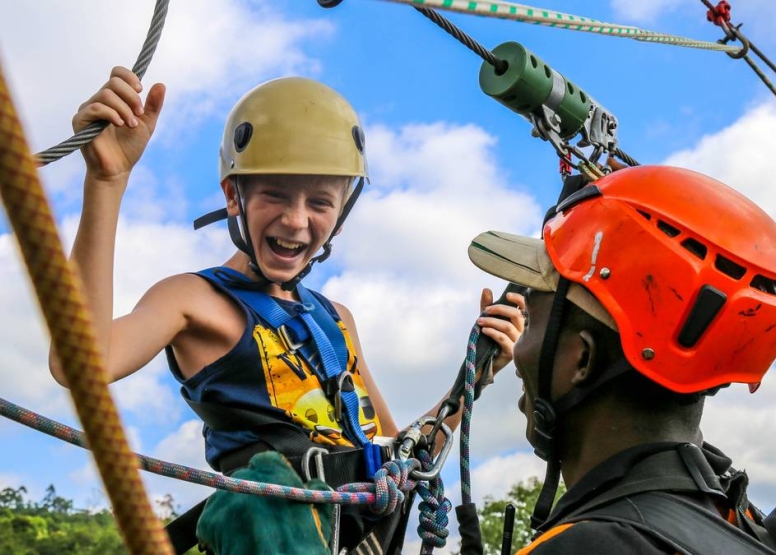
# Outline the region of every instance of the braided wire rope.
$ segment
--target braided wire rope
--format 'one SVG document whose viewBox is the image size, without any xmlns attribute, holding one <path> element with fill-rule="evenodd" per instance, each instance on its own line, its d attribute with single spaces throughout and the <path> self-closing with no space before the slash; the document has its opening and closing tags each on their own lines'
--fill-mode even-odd
<svg viewBox="0 0 776 555">
<path fill-rule="evenodd" d="M 70 387 L 77 414 L 84 425 L 86 436 L 94 454 L 94 459 L 114 509 L 114 515 L 129 552 L 134 555 L 165 555 L 174 553 L 164 530 L 154 514 L 138 472 L 115 406 L 109 394 L 105 369 L 92 326 L 91 317 L 84 300 L 79 276 L 69 266 L 57 232 L 53 215 L 42 187 L 0 66 L 0 194 L 52 337 L 52 343 L 58 355 Z"/>
<path fill-rule="evenodd" d="M 630 166 L 639 166 L 640 164 L 639 162 L 619 148 L 614 151 L 615 156 Z"/>
<path fill-rule="evenodd" d="M 708 0 L 700 0 L 709 9 L 707 19 L 712 23 L 722 28 L 726 37 L 718 42 L 725 44 L 731 41 L 738 40 L 744 45 L 738 55 L 731 55 L 735 58 L 743 58 L 754 72 L 771 92 L 776 96 L 776 87 L 756 63 L 748 54 L 749 49 L 755 53 L 772 71 L 776 72 L 776 65 L 740 32 L 740 25 L 734 25 L 729 22 L 730 12 L 730 6 L 726 5 L 727 9 L 725 15 L 718 10 L 719 6 L 715 6 Z"/>
<path fill-rule="evenodd" d="M 109 124 L 105 119 L 88 125 L 68 139 L 35 155 L 39 166 L 43 166 L 60 159 L 83 147 L 90 142 L 106 128 Z M 170 0 L 157 0 L 148 33 L 138 58 L 131 70 L 141 79 L 145 74 L 158 44 L 165 21 Z"/>
<path fill-rule="evenodd" d="M 632 26 L 609 23 L 589 18 L 498 0 L 382 0 L 390 2 L 431 8 L 473 15 L 509 20 L 583 32 L 629 38 L 640 41 L 660 43 L 691 48 L 736 53 L 742 49 L 738 46 L 698 40 L 647 30 Z"/>
<path fill-rule="evenodd" d="M 507 68 L 507 62 L 498 58 L 493 53 L 478 42 L 436 11 L 429 8 L 421 7 L 414 8 L 428 18 L 476 54 L 495 68 L 498 74 L 502 74 Z"/>
</svg>

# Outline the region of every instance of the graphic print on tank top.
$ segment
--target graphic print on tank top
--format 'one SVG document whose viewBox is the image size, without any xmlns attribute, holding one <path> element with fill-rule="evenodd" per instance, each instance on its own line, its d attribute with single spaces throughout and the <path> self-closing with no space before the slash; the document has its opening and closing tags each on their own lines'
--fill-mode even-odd
<svg viewBox="0 0 776 555">
<path fill-rule="evenodd" d="M 336 420 L 334 408 L 326 396 L 317 377 L 306 360 L 297 352 L 291 351 L 280 336 L 274 330 L 258 324 L 254 327 L 253 336 L 259 350 L 270 404 L 286 412 L 289 418 L 310 432 L 311 439 L 322 444 L 353 445 L 344 435 L 341 426 Z M 343 323 L 338 321 L 338 325 L 343 334 L 348 350 L 348 370 L 351 374 L 359 400 L 359 422 L 364 433 L 370 440 L 381 432 L 377 416 L 357 367 L 357 359 L 352 341 Z"/>
</svg>

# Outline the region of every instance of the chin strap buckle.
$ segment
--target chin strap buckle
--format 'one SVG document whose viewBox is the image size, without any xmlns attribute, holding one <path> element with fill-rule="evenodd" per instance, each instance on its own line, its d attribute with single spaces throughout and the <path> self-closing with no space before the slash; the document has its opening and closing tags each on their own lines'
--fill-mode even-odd
<svg viewBox="0 0 776 555">
<path fill-rule="evenodd" d="M 535 433 L 534 444 L 534 453 L 540 458 L 545 461 L 549 461 L 554 448 L 554 435 L 556 427 L 557 417 L 555 410 L 549 402 L 541 398 L 537 398 L 534 402 L 534 429 Z"/>
</svg>

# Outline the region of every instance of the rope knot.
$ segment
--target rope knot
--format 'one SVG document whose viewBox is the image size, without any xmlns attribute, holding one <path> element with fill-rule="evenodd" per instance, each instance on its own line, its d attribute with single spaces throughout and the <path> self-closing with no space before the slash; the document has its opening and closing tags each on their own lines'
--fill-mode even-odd
<svg viewBox="0 0 776 555">
<path fill-rule="evenodd" d="M 373 513 L 380 515 L 390 514 L 400 505 L 404 502 L 406 492 L 413 490 L 416 486 L 416 482 L 409 477 L 410 471 L 418 467 L 418 462 L 412 458 L 407 460 L 393 460 L 384 464 L 374 475 L 375 493 L 375 503 L 369 507 Z"/>
<path fill-rule="evenodd" d="M 441 478 L 437 477 L 429 482 L 418 484 L 417 491 L 423 501 L 418 506 L 420 512 L 419 519 L 418 533 L 422 540 L 421 553 L 430 553 L 435 548 L 445 547 L 449 532 L 447 528 L 449 521 L 447 514 L 452 510 L 452 504 L 445 496 L 443 484 Z M 420 451 L 420 458 L 423 468 L 426 469 L 431 466 L 431 456 L 425 451 Z"/>
</svg>

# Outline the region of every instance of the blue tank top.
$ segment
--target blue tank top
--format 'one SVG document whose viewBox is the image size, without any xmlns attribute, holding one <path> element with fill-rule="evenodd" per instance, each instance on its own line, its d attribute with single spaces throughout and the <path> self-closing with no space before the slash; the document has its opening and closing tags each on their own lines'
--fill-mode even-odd
<svg viewBox="0 0 776 555">
<path fill-rule="evenodd" d="M 214 269 L 211 275 L 198 274 L 241 307 L 246 319 L 246 327 L 241 337 L 229 352 L 188 379 L 183 377 L 173 353 L 169 345 L 165 350 L 172 374 L 181 385 L 181 394 L 193 401 L 214 403 L 249 410 L 285 423 L 295 424 L 308 433 L 311 440 L 326 445 L 353 445 L 342 433 L 342 426 L 334 419 L 334 410 L 309 364 L 298 352 L 289 349 L 276 330 L 270 327 L 256 310 L 234 294 L 235 281 L 250 281 L 247 277 L 233 270 L 224 267 Z M 352 375 L 359 399 L 359 419 L 362 430 L 370 440 L 381 433 L 380 424 L 360 375 L 354 348 L 349 334 L 331 302 L 321 295 L 311 291 L 325 308 L 342 332 L 348 349 L 348 370 Z M 202 427 L 205 444 L 205 457 L 210 466 L 217 469 L 220 458 L 226 453 L 240 449 L 261 440 L 261 436 L 249 429 L 236 431 L 214 430 L 206 424 Z M 298 303 L 281 299 L 275 299 L 282 308 L 291 312 Z"/>
</svg>

